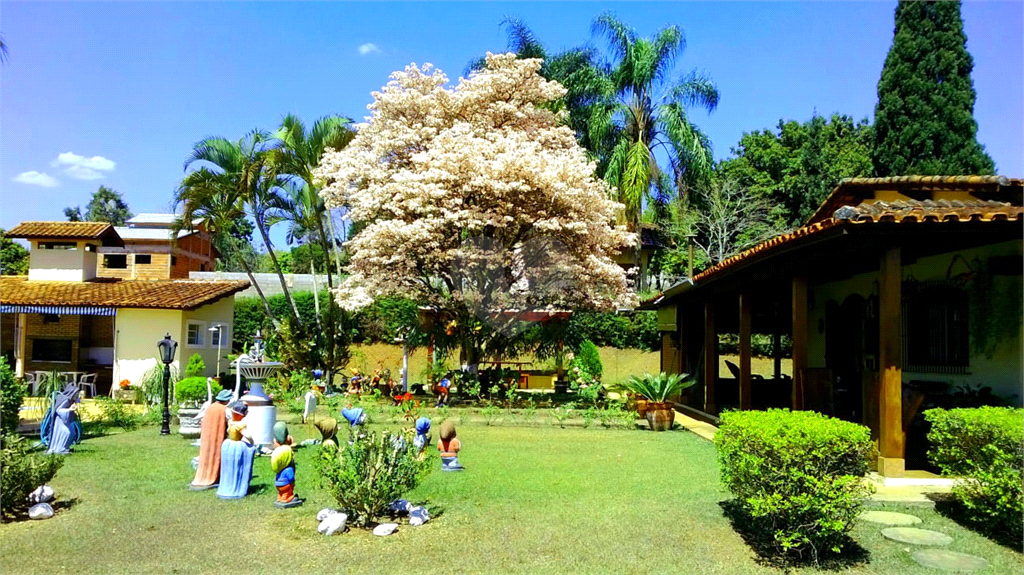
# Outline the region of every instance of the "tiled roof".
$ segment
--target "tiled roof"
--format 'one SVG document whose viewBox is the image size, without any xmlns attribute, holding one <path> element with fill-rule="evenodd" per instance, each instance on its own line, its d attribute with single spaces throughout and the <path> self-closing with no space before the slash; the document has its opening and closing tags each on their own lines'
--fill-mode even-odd
<svg viewBox="0 0 1024 575">
<path fill-rule="evenodd" d="M 88 282 L 53 281 L 30 281 L 24 276 L 0 276 L 0 303 L 12 305 L 49 305 L 190 310 L 234 294 L 249 287 L 249 281 L 211 280 L 100 280 Z"/>
<path fill-rule="evenodd" d="M 21 222 L 7 233 L 7 237 L 26 239 L 56 239 L 79 240 L 102 240 L 104 245 L 123 245 L 123 242 L 110 223 L 100 222 L 30 222 Z"/>
<path fill-rule="evenodd" d="M 971 193 L 999 192 L 1013 187 L 1019 192 L 1023 180 L 997 176 L 899 176 L 883 178 L 844 178 L 806 223 L 813 224 L 828 218 L 840 207 L 859 204 L 867 197 L 871 197 L 876 190 L 890 190 L 904 192 L 961 191 Z"/>
<path fill-rule="evenodd" d="M 910 224 L 928 222 L 946 223 L 976 221 L 1024 221 L 1024 209 L 1021 205 L 1020 193 L 1024 182 L 999 176 L 909 176 L 889 178 L 865 178 L 844 180 L 807 224 L 791 232 L 776 236 L 715 265 L 694 276 L 695 283 L 705 280 L 754 257 L 789 245 L 793 242 L 819 234 L 829 229 L 848 224 L 860 225 L 886 223 Z M 1003 201 L 974 199 L 954 200 L 904 200 L 889 202 L 878 201 L 866 202 L 861 195 L 843 191 L 863 186 L 879 186 L 885 189 L 896 189 L 907 192 L 944 190 L 967 191 L 974 193 L 989 192 L 1006 192 L 997 196 L 1014 200 L 1015 204 Z M 827 206 L 834 206 L 831 213 L 822 214 Z M 836 205 L 839 200 L 849 203 Z"/>
<path fill-rule="evenodd" d="M 1024 207 L 1011 205 L 1010 203 L 991 200 L 903 200 L 905 201 L 864 203 L 854 206 L 844 206 L 834 211 L 833 218 L 840 220 L 846 220 L 854 223 L 877 222 L 966 221 L 982 221 L 1016 219 L 1021 219 L 1024 212 Z"/>
</svg>

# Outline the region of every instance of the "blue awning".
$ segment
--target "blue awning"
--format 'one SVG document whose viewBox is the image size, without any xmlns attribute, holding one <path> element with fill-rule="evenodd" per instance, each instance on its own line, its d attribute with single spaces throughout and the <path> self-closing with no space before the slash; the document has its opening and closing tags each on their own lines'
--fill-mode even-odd
<svg viewBox="0 0 1024 575">
<path fill-rule="evenodd" d="M 87 306 L 55 306 L 33 305 L 22 305 L 0 304 L 0 313 L 24 313 L 66 315 L 115 316 L 116 312 L 116 308 L 91 307 Z"/>
</svg>

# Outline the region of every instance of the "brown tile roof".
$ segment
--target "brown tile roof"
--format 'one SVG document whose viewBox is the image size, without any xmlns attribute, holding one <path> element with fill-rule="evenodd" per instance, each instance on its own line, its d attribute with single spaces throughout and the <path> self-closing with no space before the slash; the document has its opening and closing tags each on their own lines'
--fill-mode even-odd
<svg viewBox="0 0 1024 575">
<path fill-rule="evenodd" d="M 249 281 L 209 280 L 116 280 L 84 282 L 56 281 L 30 281 L 24 276 L 0 276 L 0 303 L 10 305 L 47 305 L 190 310 L 232 295 L 249 287 Z"/>
<path fill-rule="evenodd" d="M 900 176 L 883 178 L 844 178 L 806 223 L 811 224 L 830 218 L 835 211 L 843 206 L 859 204 L 866 198 L 871 197 L 876 190 L 892 190 L 902 192 L 962 191 L 972 193 L 999 192 L 1014 188 L 1019 194 L 1023 180 L 999 176 Z"/>
<path fill-rule="evenodd" d="M 7 237 L 26 239 L 41 239 L 92 240 L 101 240 L 104 245 L 123 246 L 124 242 L 116 232 L 111 224 L 103 222 L 36 222 L 30 221 L 21 223 L 7 232 Z"/>
<path fill-rule="evenodd" d="M 839 220 L 845 220 L 855 223 L 886 222 L 959 221 L 980 221 L 1020 219 L 1024 216 L 1024 207 L 992 200 L 902 200 L 904 201 L 863 203 L 855 206 L 844 206 L 834 211 L 833 218 Z"/>
<path fill-rule="evenodd" d="M 891 178 L 865 178 L 844 180 L 806 225 L 791 232 L 776 236 L 715 265 L 694 276 L 693 282 L 705 280 L 741 263 L 801 240 L 847 224 L 859 225 L 885 223 L 909 224 L 927 222 L 948 223 L 974 221 L 1024 221 L 1024 209 L 1021 205 L 1020 194 L 1024 181 L 997 176 L 959 176 L 953 177 L 907 176 Z M 1015 203 L 993 200 L 968 199 L 962 200 L 912 200 L 863 202 L 863 194 L 847 193 L 849 188 L 878 186 L 882 189 L 898 189 L 902 191 L 919 191 L 952 190 L 976 192 L 1011 192 L 994 196 L 1012 199 Z M 823 209 L 834 205 L 831 212 L 824 214 Z M 836 201 L 849 202 L 838 205 Z"/>
</svg>

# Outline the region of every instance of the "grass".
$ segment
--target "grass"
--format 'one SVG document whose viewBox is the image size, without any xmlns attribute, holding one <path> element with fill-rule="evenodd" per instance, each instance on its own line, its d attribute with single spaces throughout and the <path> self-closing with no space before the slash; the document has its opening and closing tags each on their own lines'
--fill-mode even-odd
<svg viewBox="0 0 1024 575">
<path fill-rule="evenodd" d="M 408 499 L 427 504 L 435 518 L 423 527 L 403 526 L 395 535 L 381 540 L 360 529 L 327 539 L 316 532 L 315 512 L 334 502 L 317 488 L 308 460 L 314 448 L 297 449 L 298 494 L 308 501 L 299 509 L 277 510 L 272 505 L 275 494 L 267 457 L 256 460 L 252 495 L 240 501 L 220 501 L 212 491 L 192 493 L 186 487 L 193 473 L 188 461 L 197 451 L 179 436 L 160 437 L 155 427 L 90 439 L 78 447 L 52 483 L 64 507 L 53 519 L 39 522 L 22 521 L 0 525 L 0 560 L 6 573 L 309 573 L 609 573 L 778 573 L 778 568 L 759 560 L 722 511 L 728 495 L 720 489 L 713 445 L 689 433 L 543 428 L 491 427 L 480 425 L 459 425 L 466 473 L 432 473 Z M 980 555 L 992 562 L 991 573 L 1021 572 L 1023 556 L 962 528 L 929 508 L 888 506 L 923 518 L 923 526 L 953 535 L 951 549 Z M 865 561 L 841 568 L 852 573 L 923 573 L 902 545 L 881 538 L 879 526 L 863 523 L 852 534 L 866 552 Z M 305 438 L 306 427 L 293 422 L 291 432 L 300 441 Z M 794 572 L 816 572 L 803 566 Z"/>
</svg>

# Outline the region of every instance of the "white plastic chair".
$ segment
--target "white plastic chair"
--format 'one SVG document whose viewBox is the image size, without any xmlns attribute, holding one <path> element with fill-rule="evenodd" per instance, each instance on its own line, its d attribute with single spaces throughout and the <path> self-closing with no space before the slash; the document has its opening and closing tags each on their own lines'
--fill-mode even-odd
<svg viewBox="0 0 1024 575">
<path fill-rule="evenodd" d="M 29 372 L 25 372 L 23 377 L 24 383 L 30 387 L 31 391 L 31 395 L 36 395 L 38 385 L 38 381 L 37 374 Z"/>
<path fill-rule="evenodd" d="M 83 391 L 87 386 L 89 389 L 89 397 L 96 397 L 96 387 L 95 382 L 98 374 L 93 373 L 89 373 L 81 376 L 77 383 L 79 389 Z"/>
</svg>

